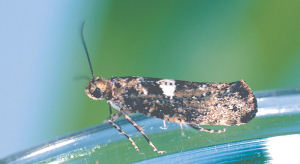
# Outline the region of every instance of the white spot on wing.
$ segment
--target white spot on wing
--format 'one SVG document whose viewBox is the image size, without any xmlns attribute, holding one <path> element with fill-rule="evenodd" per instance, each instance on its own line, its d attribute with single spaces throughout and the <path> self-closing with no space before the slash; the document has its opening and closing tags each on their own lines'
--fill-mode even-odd
<svg viewBox="0 0 300 164">
<path fill-rule="evenodd" d="M 146 95 L 148 95 L 148 91 L 147 90 L 143 88 L 143 93 Z"/>
<path fill-rule="evenodd" d="M 157 85 L 158 83 L 159 85 L 162 90 L 164 95 L 169 96 L 172 100 L 172 98 L 174 95 L 174 93 L 176 89 L 175 81 L 173 80 L 167 79 L 164 79 L 157 81 Z"/>
</svg>

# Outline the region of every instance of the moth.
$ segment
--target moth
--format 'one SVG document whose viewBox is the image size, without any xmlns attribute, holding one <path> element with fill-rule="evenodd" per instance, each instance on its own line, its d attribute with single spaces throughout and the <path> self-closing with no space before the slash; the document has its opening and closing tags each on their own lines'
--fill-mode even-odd
<svg viewBox="0 0 300 164">
<path fill-rule="evenodd" d="M 201 125 L 225 125 L 229 126 L 245 124 L 255 117 L 257 110 L 257 101 L 250 88 L 244 80 L 236 81 L 237 82 L 225 83 L 193 82 L 177 80 L 140 77 L 114 77 L 110 79 L 105 79 L 101 77 L 95 77 L 90 58 L 84 38 L 83 34 L 84 22 L 81 29 L 81 37 L 83 45 L 88 61 L 92 78 L 88 83 L 85 89 L 87 96 L 94 100 L 106 100 L 109 105 L 110 116 L 107 121 L 122 134 L 128 138 L 137 152 L 140 152 L 139 148 L 128 134 L 121 129 L 121 127 L 114 122 L 118 117 L 123 116 L 140 132 L 154 151 L 160 154 L 165 153 L 165 151 L 161 151 L 156 148 L 144 131 L 143 128 L 130 118 L 129 114 L 136 113 L 141 113 L 148 116 L 159 118 L 165 121 L 179 123 L 180 125 L 185 124 L 201 131 L 212 133 L 220 133 L 226 130 L 214 130 L 201 127 Z M 118 111 L 116 114 L 112 114 L 112 108 Z"/>
</svg>

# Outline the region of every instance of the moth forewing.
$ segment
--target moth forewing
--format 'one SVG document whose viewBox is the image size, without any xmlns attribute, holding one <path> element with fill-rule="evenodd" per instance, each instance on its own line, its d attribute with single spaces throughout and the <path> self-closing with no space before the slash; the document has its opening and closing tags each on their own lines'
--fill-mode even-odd
<svg viewBox="0 0 300 164">
<path fill-rule="evenodd" d="M 106 97 L 104 98 L 119 109 L 123 109 L 131 113 L 140 113 L 173 122 L 188 124 L 211 125 L 238 125 L 246 123 L 256 116 L 257 109 L 256 100 L 251 90 L 243 80 L 231 83 L 210 83 L 192 82 L 175 80 L 139 77 L 116 77 L 108 80 L 111 85 L 111 90 L 106 92 Z"/>
</svg>

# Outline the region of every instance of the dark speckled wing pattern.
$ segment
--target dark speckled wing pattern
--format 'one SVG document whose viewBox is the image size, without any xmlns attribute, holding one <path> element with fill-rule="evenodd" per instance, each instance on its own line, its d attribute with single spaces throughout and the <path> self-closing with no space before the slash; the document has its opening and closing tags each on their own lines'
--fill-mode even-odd
<svg viewBox="0 0 300 164">
<path fill-rule="evenodd" d="M 230 83 L 215 83 L 193 82 L 175 80 L 154 78 L 132 77 L 117 77 L 110 79 L 113 85 L 112 90 L 113 95 L 111 100 L 109 100 L 126 112 L 134 113 L 138 112 L 150 116 L 152 116 L 173 122 L 188 124 L 213 125 L 238 125 L 246 123 L 256 116 L 257 106 L 256 100 L 251 90 L 243 80 Z"/>
</svg>

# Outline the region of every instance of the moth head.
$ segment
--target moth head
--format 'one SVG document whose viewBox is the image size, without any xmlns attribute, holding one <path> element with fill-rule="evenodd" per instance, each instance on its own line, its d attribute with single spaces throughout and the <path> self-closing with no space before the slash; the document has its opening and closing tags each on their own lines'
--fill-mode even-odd
<svg viewBox="0 0 300 164">
<path fill-rule="evenodd" d="M 95 100 L 100 100 L 104 99 L 104 97 L 106 89 L 106 80 L 105 80 L 102 78 L 96 77 L 94 78 L 88 82 L 87 87 L 86 85 L 85 91 L 88 97 L 89 97 Z"/>
<path fill-rule="evenodd" d="M 92 64 L 90 58 L 86 44 L 84 39 L 83 30 L 84 26 L 84 22 L 82 23 L 81 32 L 81 38 L 84 49 L 87 57 L 90 69 L 91 74 L 92 76 L 92 80 L 89 81 L 87 87 L 86 85 L 85 91 L 88 96 L 89 97 L 95 100 L 101 100 L 105 98 L 108 99 L 110 94 L 111 96 L 111 89 L 110 91 L 111 85 L 110 83 L 109 85 L 109 81 L 102 78 L 96 77 L 94 75 Z"/>
</svg>

